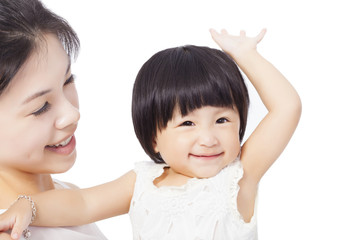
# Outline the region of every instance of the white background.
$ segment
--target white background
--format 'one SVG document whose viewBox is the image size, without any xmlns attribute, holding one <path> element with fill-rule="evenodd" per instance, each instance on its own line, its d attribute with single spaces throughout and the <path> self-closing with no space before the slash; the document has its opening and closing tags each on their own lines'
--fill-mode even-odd
<svg viewBox="0 0 360 240">
<path fill-rule="evenodd" d="M 142 150 L 133 132 L 131 117 L 131 98 L 133 81 L 141 65 L 154 53 L 165 48 L 188 44 L 203 45 L 217 47 L 213 42 L 208 31 L 210 27 L 217 29 L 226 28 L 232 33 L 237 33 L 244 28 L 252 36 L 265 26 L 269 31 L 258 48 L 259 52 L 274 64 L 291 82 L 299 92 L 303 103 L 303 115 L 295 135 L 282 155 L 260 182 L 258 213 L 259 239 L 360 239 L 358 227 L 360 211 L 359 176 L 360 159 L 359 148 L 360 123 L 359 102 L 360 15 L 357 1 L 318 1 L 314 0 L 292 1 L 262 1 L 250 0 L 246 1 L 208 0 L 157 1 L 73 0 L 44 0 L 45 5 L 68 20 L 81 38 L 81 53 L 72 68 L 77 80 L 82 116 L 77 133 L 78 161 L 69 172 L 54 177 L 72 182 L 81 187 L 88 187 L 115 179 L 131 169 L 134 162 L 148 159 Z M 109 239 L 132 239 L 129 217 L 125 215 L 97 223 Z M 247 137 L 266 112 L 250 85 L 252 102 Z M 122 189 L 113 189 L 120 194 Z"/>
</svg>

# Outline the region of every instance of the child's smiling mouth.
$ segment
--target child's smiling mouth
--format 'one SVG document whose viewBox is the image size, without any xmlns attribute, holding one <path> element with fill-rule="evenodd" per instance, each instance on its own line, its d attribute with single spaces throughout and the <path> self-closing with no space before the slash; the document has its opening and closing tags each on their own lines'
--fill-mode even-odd
<svg viewBox="0 0 360 240">
<path fill-rule="evenodd" d="M 206 154 L 194 154 L 190 153 L 189 156 L 192 157 L 197 158 L 195 159 L 206 160 L 211 160 L 216 159 L 224 154 L 224 152 L 220 152 L 222 153 Z"/>
</svg>

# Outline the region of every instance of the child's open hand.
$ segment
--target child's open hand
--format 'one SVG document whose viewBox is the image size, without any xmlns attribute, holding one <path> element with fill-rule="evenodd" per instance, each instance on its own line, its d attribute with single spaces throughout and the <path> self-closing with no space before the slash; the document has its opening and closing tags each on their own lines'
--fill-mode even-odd
<svg viewBox="0 0 360 240">
<path fill-rule="evenodd" d="M 6 212 L 0 215 L 0 232 L 5 231 L 12 229 L 11 236 L 12 239 L 20 239 L 21 236 L 24 230 L 28 227 L 31 222 L 32 216 L 32 210 L 31 206 L 27 200 L 21 199 L 17 201 L 6 211 Z"/>
<path fill-rule="evenodd" d="M 257 45 L 263 38 L 266 32 L 266 29 L 261 30 L 261 31 L 257 36 L 253 37 L 247 37 L 245 31 L 241 30 L 239 35 L 230 35 L 225 29 L 221 30 L 221 33 L 219 33 L 215 30 L 210 28 L 210 32 L 213 39 L 222 49 L 224 51 L 230 55 L 235 59 L 235 58 L 239 60 L 250 51 L 255 50 Z"/>
</svg>

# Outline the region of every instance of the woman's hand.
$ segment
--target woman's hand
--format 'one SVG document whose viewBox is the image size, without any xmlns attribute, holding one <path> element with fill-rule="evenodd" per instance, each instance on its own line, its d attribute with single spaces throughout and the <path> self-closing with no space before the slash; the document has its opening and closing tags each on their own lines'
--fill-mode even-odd
<svg viewBox="0 0 360 240">
<path fill-rule="evenodd" d="M 24 199 L 19 199 L 12 205 L 11 205 L 7 211 L 0 215 L 0 232 L 8 231 L 12 229 L 11 234 L 11 238 L 9 238 L 7 233 L 0 233 L 0 239 L 20 239 L 23 231 L 28 227 L 31 222 L 33 212 L 31 205 L 28 200 Z"/>
<path fill-rule="evenodd" d="M 13 240 L 10 235 L 11 234 L 5 233 L 0 233 L 0 240 Z"/>
<path fill-rule="evenodd" d="M 247 37 L 246 32 L 242 30 L 239 35 L 230 35 L 224 28 L 219 34 L 215 29 L 210 29 L 210 32 L 213 39 L 221 48 L 224 52 L 228 53 L 231 57 L 237 61 L 241 61 L 246 55 L 248 53 L 252 51 L 256 51 L 257 44 L 262 40 L 266 33 L 266 29 L 261 30 L 261 32 L 257 36 L 253 37 Z"/>
</svg>

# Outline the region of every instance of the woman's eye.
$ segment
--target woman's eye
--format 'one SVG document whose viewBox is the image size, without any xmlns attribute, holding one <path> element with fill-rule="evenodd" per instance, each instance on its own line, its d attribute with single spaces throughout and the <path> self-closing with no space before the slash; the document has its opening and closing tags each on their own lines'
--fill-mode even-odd
<svg viewBox="0 0 360 240">
<path fill-rule="evenodd" d="M 194 124 L 194 123 L 190 121 L 186 121 L 184 122 L 179 126 L 193 126 Z"/>
<path fill-rule="evenodd" d="M 216 120 L 216 123 L 220 123 L 220 124 L 228 122 L 228 119 L 224 118 L 218 118 L 220 119 Z"/>
<path fill-rule="evenodd" d="M 74 75 L 72 75 L 65 81 L 64 86 L 65 86 L 71 83 L 74 83 L 75 79 Z"/>
<path fill-rule="evenodd" d="M 41 108 L 36 111 L 32 113 L 32 115 L 37 116 L 38 116 L 46 112 L 50 109 L 50 104 L 47 102 L 45 102 L 45 103 Z"/>
</svg>

